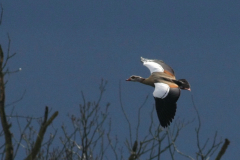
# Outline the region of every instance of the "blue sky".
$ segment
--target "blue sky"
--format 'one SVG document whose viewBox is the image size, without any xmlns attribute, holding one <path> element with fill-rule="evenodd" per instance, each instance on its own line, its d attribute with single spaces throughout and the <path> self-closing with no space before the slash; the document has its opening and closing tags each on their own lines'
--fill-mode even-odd
<svg viewBox="0 0 240 160">
<path fill-rule="evenodd" d="M 7 86 L 7 102 L 9 103 L 19 98 L 26 89 L 26 94 L 21 102 L 15 104 L 16 112 L 39 117 L 47 105 L 60 112 L 58 119 L 54 122 L 56 127 L 61 124 L 63 119 L 67 119 L 67 113 L 75 113 L 81 101 L 81 90 L 89 100 L 95 100 L 99 95 L 98 86 L 102 78 L 108 81 L 107 89 L 104 97 L 103 104 L 108 102 L 112 103 L 110 108 L 115 126 L 115 130 L 120 129 L 115 125 L 126 126 L 120 107 L 118 91 L 118 85 L 121 80 L 123 96 L 123 102 L 129 115 L 135 121 L 135 112 L 148 94 L 152 96 L 153 88 L 135 83 L 125 82 L 125 79 L 132 75 L 149 76 L 150 72 L 140 61 L 140 56 L 147 58 L 161 59 L 174 68 L 177 78 L 186 78 L 191 84 L 192 92 L 183 91 L 178 103 L 177 116 L 191 121 L 196 116 L 191 100 L 191 92 L 194 96 L 195 102 L 202 119 L 202 133 L 203 139 L 213 136 L 216 130 L 222 138 L 228 138 L 231 143 L 223 159 L 233 159 L 240 156 L 239 119 L 240 115 L 239 102 L 239 84 L 240 78 L 239 74 L 240 54 L 240 3 L 234 0 L 230 1 L 223 0 L 181 1 L 93 1 L 43 1 L 3 1 L 4 13 L 0 34 L 0 40 L 3 50 L 7 51 L 7 32 L 12 39 L 11 52 L 18 53 L 9 64 L 9 68 L 13 70 L 22 68 L 21 72 L 8 76 L 9 82 Z M 190 149 L 195 145 L 194 129 L 197 123 L 193 123 L 186 128 L 179 142 L 183 148 L 191 148 L 184 151 L 194 157 L 195 151 Z M 154 99 L 150 97 L 146 104 L 146 112 L 151 109 Z M 187 138 L 192 139 L 191 144 L 182 144 Z M 127 130 L 119 130 L 120 134 L 124 135 Z"/>
</svg>

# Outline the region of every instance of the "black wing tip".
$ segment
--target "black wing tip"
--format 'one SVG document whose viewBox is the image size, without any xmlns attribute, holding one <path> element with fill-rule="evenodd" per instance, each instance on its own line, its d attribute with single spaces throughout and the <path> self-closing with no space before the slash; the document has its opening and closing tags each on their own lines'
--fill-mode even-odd
<svg viewBox="0 0 240 160">
<path fill-rule="evenodd" d="M 163 99 L 154 97 L 155 98 L 156 106 L 157 113 L 159 121 L 160 121 L 160 125 L 164 128 L 168 127 L 168 125 L 169 127 L 174 118 L 176 113 L 177 106 L 176 102 L 174 102 L 172 103 Z"/>
<path fill-rule="evenodd" d="M 170 126 L 170 124 L 162 125 L 162 124 L 160 125 L 164 128 L 168 128 L 166 127 Z"/>
<path fill-rule="evenodd" d="M 175 114 L 174 112 L 174 115 L 171 116 L 170 114 L 171 117 L 167 117 L 166 119 L 166 117 L 163 119 L 159 119 L 160 123 L 163 128 L 167 128 L 169 125 L 170 127 L 170 125 L 172 122 L 174 118 Z"/>
<path fill-rule="evenodd" d="M 163 121 L 160 121 L 161 126 L 164 128 L 165 128 L 169 127 L 172 122 L 173 119 L 169 119 L 167 122 L 166 119 L 163 123 Z"/>
</svg>

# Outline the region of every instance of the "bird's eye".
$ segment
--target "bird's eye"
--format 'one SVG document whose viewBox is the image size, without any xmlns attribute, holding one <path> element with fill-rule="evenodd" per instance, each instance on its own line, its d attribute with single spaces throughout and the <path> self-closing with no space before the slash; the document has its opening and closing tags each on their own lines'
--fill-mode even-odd
<svg viewBox="0 0 240 160">
<path fill-rule="evenodd" d="M 135 79 L 135 77 L 133 76 L 130 78 Z"/>
</svg>

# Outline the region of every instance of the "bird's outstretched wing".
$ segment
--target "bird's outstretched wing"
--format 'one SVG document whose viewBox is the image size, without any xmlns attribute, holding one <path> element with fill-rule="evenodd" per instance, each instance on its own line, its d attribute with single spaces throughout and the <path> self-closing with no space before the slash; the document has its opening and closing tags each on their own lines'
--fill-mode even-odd
<svg viewBox="0 0 240 160">
<path fill-rule="evenodd" d="M 177 104 L 176 103 L 180 95 L 180 89 L 178 88 L 171 88 L 168 84 L 162 83 L 154 83 L 155 87 L 153 94 L 155 100 L 155 104 L 157 113 L 161 126 L 165 128 L 165 127 L 169 126 L 172 121 L 174 118 L 176 111 Z"/>
<path fill-rule="evenodd" d="M 149 59 L 148 59 L 141 57 L 141 61 L 142 61 L 144 66 L 145 66 L 149 69 L 151 73 L 156 72 L 163 72 L 175 78 L 175 74 L 173 69 L 162 61 L 163 60 Z"/>
</svg>

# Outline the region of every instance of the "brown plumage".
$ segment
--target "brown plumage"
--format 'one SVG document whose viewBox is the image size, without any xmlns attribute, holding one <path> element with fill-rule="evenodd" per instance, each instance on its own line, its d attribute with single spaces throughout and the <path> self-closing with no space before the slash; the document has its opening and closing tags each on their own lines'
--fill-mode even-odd
<svg viewBox="0 0 240 160">
<path fill-rule="evenodd" d="M 176 103 L 180 95 L 180 89 L 187 90 L 191 91 L 190 90 L 190 84 L 186 81 L 188 80 L 182 79 L 176 80 L 175 74 L 173 69 L 161 60 L 150 59 L 142 58 L 141 56 L 141 60 L 145 66 L 149 68 L 151 75 L 147 78 L 146 79 L 139 76 L 135 76 L 135 75 L 132 76 L 128 79 L 126 81 L 140 82 L 141 83 L 155 87 L 153 94 L 155 100 L 155 104 L 157 113 L 161 126 L 166 127 L 170 125 L 170 123 L 174 117 L 176 112 L 176 107 L 177 107 Z"/>
</svg>

